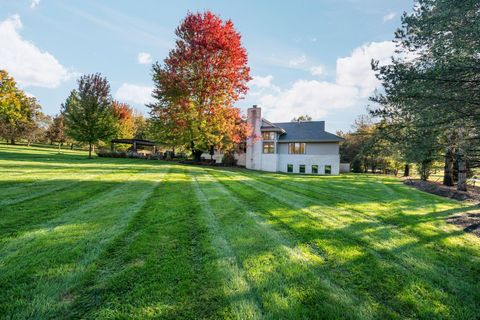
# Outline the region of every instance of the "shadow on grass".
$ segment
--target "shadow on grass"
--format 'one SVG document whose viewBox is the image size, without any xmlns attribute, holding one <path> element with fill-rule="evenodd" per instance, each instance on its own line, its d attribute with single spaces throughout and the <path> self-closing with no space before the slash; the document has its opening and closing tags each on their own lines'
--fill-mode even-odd
<svg viewBox="0 0 480 320">
<path fill-rule="evenodd" d="M 285 175 L 251 173 L 247 171 L 215 169 L 221 174 L 234 172 L 243 174 L 236 183 L 221 177 L 219 181 L 257 215 L 269 223 L 280 236 L 289 240 L 290 245 L 268 244 L 272 240 L 253 233 L 239 240 L 237 249 L 241 267 L 248 268 L 251 261 L 266 261 L 261 280 L 255 280 L 255 270 L 250 270 L 249 289 L 234 296 L 233 300 L 259 295 L 263 307 L 278 318 L 307 315 L 361 317 L 355 307 L 360 307 L 372 317 L 453 318 L 474 318 L 480 306 L 478 248 L 469 247 L 462 231 L 434 229 L 432 224 L 447 216 L 473 209 L 469 207 L 461 207 L 424 214 L 406 214 L 402 211 L 425 207 L 425 197 L 410 198 L 396 187 L 386 188 L 367 179 L 302 177 L 293 177 L 291 182 L 285 180 Z M 147 198 L 137 213 L 133 208 L 145 190 L 157 190 L 155 182 L 134 177 L 130 181 L 62 179 L 39 183 L 39 190 L 27 190 L 26 195 L 61 186 L 53 192 L 36 196 L 5 207 L 0 222 L 0 284 L 0 312 L 7 315 L 24 314 L 51 315 L 69 314 L 68 308 L 73 306 L 80 316 L 102 310 L 120 314 L 125 308 L 141 314 L 160 312 L 166 318 L 217 316 L 226 308 L 226 298 L 220 293 L 221 279 L 214 280 L 217 271 L 210 261 L 215 256 L 204 250 L 201 243 L 209 237 L 196 218 L 198 204 L 191 196 L 191 183 L 188 179 L 174 178 L 163 183 L 158 192 Z M 354 221 L 330 227 L 298 210 L 315 206 L 339 207 L 348 203 L 352 205 L 373 203 L 379 201 L 397 200 L 398 204 L 392 214 L 370 220 Z M 122 159 L 96 159 L 83 171 L 97 173 L 106 169 L 119 170 L 118 174 L 143 172 L 162 173 L 165 169 L 162 162 Z M 269 197 L 268 192 L 260 193 L 250 185 L 263 182 L 262 189 L 280 191 L 285 198 L 300 196 L 296 207 Z M 296 251 L 298 247 L 311 251 L 319 260 L 288 260 L 283 255 L 286 249 Z M 20 169 L 57 170 L 40 157 L 42 164 L 31 165 L 15 160 Z M 87 163 L 92 160 L 68 156 L 53 160 L 69 166 Z M 342 296 L 314 277 L 305 276 L 312 272 L 346 294 Z M 184 166 L 172 165 L 169 174 L 173 176 L 184 174 Z M 213 182 L 198 181 L 200 189 L 217 188 Z M 118 165 L 139 166 L 121 170 Z M 51 311 L 41 310 L 41 304 L 51 307 Z M 407 232 L 403 234 L 395 232 L 400 227 Z M 371 194 L 362 194 L 367 189 Z"/>
</svg>

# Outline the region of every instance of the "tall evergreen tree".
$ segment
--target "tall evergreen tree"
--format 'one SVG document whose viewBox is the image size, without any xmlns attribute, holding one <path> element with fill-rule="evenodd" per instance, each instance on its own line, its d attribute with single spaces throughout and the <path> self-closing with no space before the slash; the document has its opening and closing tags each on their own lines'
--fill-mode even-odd
<svg viewBox="0 0 480 320">
<path fill-rule="evenodd" d="M 449 157 L 452 151 L 461 153 L 463 158 L 467 158 L 472 165 L 480 165 L 480 107 L 480 36 L 480 2 L 476 0 L 417 0 L 413 14 L 404 14 L 402 18 L 402 27 L 395 33 L 400 58 L 395 58 L 390 65 L 384 66 L 372 63 L 385 90 L 371 98 L 381 106 L 373 111 L 373 115 L 383 117 L 389 125 L 387 129 L 394 135 L 410 143 L 405 144 L 407 154 L 416 155 L 412 158 L 425 164 L 432 158 L 440 160 L 442 151 Z M 458 183 L 459 188 L 463 188 L 464 183 Z M 446 170 L 452 167 L 447 165 Z"/>
</svg>

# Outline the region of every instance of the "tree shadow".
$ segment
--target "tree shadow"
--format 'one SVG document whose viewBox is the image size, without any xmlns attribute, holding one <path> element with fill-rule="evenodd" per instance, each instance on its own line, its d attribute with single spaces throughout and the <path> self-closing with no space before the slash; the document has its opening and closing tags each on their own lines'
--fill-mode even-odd
<svg viewBox="0 0 480 320">
<path fill-rule="evenodd" d="M 265 315 L 275 318 L 327 318 L 400 317 L 425 318 L 454 317 L 474 318 L 480 306 L 478 251 L 459 229 L 438 227 L 445 217 L 477 208 L 462 206 L 434 212 L 435 206 L 423 202 L 430 197 L 407 198 L 411 194 L 392 184 L 391 189 L 365 179 L 342 178 L 295 177 L 286 182 L 285 175 L 252 173 L 245 170 L 216 169 L 218 181 L 242 203 L 230 211 L 226 209 L 232 199 L 220 198 L 215 201 L 225 202 L 225 210 L 218 210 L 217 217 L 225 228 L 248 228 L 247 208 L 283 240 L 253 232 L 237 235 L 232 231 L 228 238 L 245 270 L 256 261 L 265 262 L 261 276 L 249 274 L 250 289 L 229 297 L 233 301 L 259 295 Z M 167 306 L 161 315 L 167 318 L 215 317 L 226 307 L 226 298 L 208 286 L 222 286 L 221 281 L 213 281 L 205 270 L 211 257 L 198 244 L 208 236 L 195 222 L 195 199 L 189 207 L 191 233 L 184 235 L 188 241 L 177 245 L 175 237 L 169 240 L 170 248 L 157 256 L 153 255 L 166 238 L 147 244 L 134 241 L 144 233 L 152 237 L 160 232 L 154 228 L 161 222 L 163 229 L 189 220 L 139 220 L 135 228 L 129 229 L 129 212 L 117 213 L 127 204 L 135 208 L 135 198 L 126 199 L 132 191 L 139 198 L 145 190 L 154 189 L 157 182 L 133 178 L 123 193 L 124 182 L 113 179 L 105 181 L 62 179 L 40 183 L 41 188 L 52 188 L 56 183 L 66 187 L 49 194 L 43 194 L 8 206 L 0 221 L 0 270 L 1 296 L 0 310 L 5 314 L 28 307 L 32 297 L 42 299 L 41 294 L 54 293 L 45 299 L 50 303 L 60 303 L 62 312 L 71 307 L 81 314 L 110 308 L 106 301 L 125 301 L 125 307 L 147 311 L 159 305 Z M 165 163 L 140 160 L 109 159 L 100 161 L 101 170 L 94 161 L 84 172 L 98 173 L 105 167 L 125 173 L 136 173 L 128 165 L 135 164 L 154 173 L 164 173 Z M 183 244 L 190 248 L 192 269 L 189 278 L 181 279 L 175 269 L 163 269 L 154 264 L 167 260 L 174 261 L 184 254 L 177 251 Z M 383 216 L 361 211 L 379 201 L 395 201 L 395 208 L 386 207 Z M 162 190 L 188 190 L 191 182 L 179 179 L 165 183 Z M 172 164 L 170 174 L 183 174 L 186 168 L 195 173 L 205 169 Z M 25 159 L 20 165 L 30 169 L 57 169 L 47 162 L 31 165 Z M 285 198 L 295 199 L 293 206 L 269 195 L 268 190 L 274 190 Z M 177 286 L 186 290 L 191 302 L 177 298 L 175 292 Z M 141 292 L 149 283 L 161 280 L 162 287 L 151 286 L 159 292 Z M 406 213 L 422 206 L 432 207 L 432 212 L 427 214 Z M 198 181 L 200 189 L 217 188 L 216 182 Z M 332 215 L 321 212 L 322 206 L 346 210 Z M 133 302 L 124 296 L 137 291 L 144 300 Z M 241 175 L 235 182 L 219 176 L 233 172 Z M 96 282 L 105 275 L 105 264 L 111 281 L 107 284 Z M 77 158 L 67 158 L 63 163 L 73 166 L 79 163 Z M 155 205 L 150 202 L 140 210 L 147 212 Z M 80 286 L 72 289 L 73 279 L 80 279 Z M 262 183 L 263 193 L 251 186 Z M 292 259 L 291 252 L 297 253 L 302 259 Z M 52 282 L 54 289 L 46 289 L 46 282 Z M 101 202 L 109 198 L 108 206 Z M 177 213 L 184 214 L 182 206 Z M 361 190 L 371 192 L 364 195 Z"/>
</svg>

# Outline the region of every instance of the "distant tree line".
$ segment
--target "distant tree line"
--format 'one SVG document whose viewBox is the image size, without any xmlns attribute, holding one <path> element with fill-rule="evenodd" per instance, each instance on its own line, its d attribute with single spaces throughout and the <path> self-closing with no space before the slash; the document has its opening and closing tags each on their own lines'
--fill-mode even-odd
<svg viewBox="0 0 480 320">
<path fill-rule="evenodd" d="M 369 172 L 376 173 L 392 174 L 397 175 L 404 168 L 403 175 L 410 175 L 410 167 L 405 162 L 401 155 L 398 147 L 389 141 L 382 138 L 378 123 L 374 123 L 371 116 L 364 115 L 357 118 L 351 132 L 337 132 L 337 134 L 345 140 L 340 143 L 340 148 L 341 162 L 351 163 L 351 170 L 356 173 L 365 173 Z"/>
<path fill-rule="evenodd" d="M 251 79 L 246 50 L 241 44 L 241 37 L 230 20 L 225 21 L 213 13 L 207 11 L 202 13 L 189 13 L 176 30 L 176 44 L 161 64 L 157 62 L 152 67 L 153 80 L 155 87 L 152 93 L 154 101 L 148 105 L 151 117 L 147 120 L 125 103 L 114 101 L 111 95 L 108 80 L 99 74 L 85 75 L 78 80 L 78 87 L 70 92 L 59 113 L 52 118 L 42 115 L 40 106 L 34 98 L 29 98 L 16 85 L 12 78 L 2 71 L 0 83 L 0 135 L 12 143 L 17 139 L 32 141 L 46 140 L 61 145 L 68 142 L 87 145 L 90 158 L 96 144 L 105 143 L 113 137 L 132 138 L 150 138 L 172 149 L 190 150 L 195 159 L 199 160 L 202 153 L 218 149 L 230 154 L 238 144 L 246 140 L 252 132 L 237 109 L 233 105 L 236 101 L 244 97 L 248 89 L 247 84 Z"/>
<path fill-rule="evenodd" d="M 41 111 L 41 108 L 36 99 L 28 96 L 19 88 L 13 78 L 4 70 L 0 70 L 0 135 L 3 139 L 8 140 L 11 144 L 15 144 L 18 138 L 23 138 L 29 143 L 39 138 L 41 129 L 45 127 L 49 120 Z"/>
<path fill-rule="evenodd" d="M 99 74 L 85 75 L 78 80 L 78 89 L 72 90 L 58 114 L 52 117 L 42 114 L 41 107 L 36 98 L 28 97 L 23 90 L 19 89 L 13 78 L 4 70 L 0 70 L 0 137 L 15 145 L 20 140 L 26 141 L 29 145 L 34 142 L 51 143 L 57 143 L 59 147 L 65 143 L 74 144 L 88 144 L 90 158 L 94 145 L 101 142 L 105 143 L 113 137 L 132 138 L 145 138 L 148 130 L 147 123 L 143 116 L 127 104 L 112 100 L 110 92 L 110 87 L 107 80 Z"/>
</svg>

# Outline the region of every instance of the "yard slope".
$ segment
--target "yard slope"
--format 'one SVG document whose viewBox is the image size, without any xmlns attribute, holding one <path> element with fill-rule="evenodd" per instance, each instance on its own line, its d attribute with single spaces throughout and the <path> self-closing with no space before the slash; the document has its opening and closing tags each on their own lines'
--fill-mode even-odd
<svg viewBox="0 0 480 320">
<path fill-rule="evenodd" d="M 0 314 L 8 318 L 72 318 L 111 319 L 115 318 L 162 319 L 194 318 L 281 319 L 312 318 L 365 319 L 394 318 L 477 319 L 480 306 L 480 239 L 446 222 L 445 218 L 479 208 L 410 189 L 394 178 L 362 175 L 308 176 L 263 173 L 244 170 L 184 166 L 168 162 L 99 158 L 89 161 L 83 152 L 65 151 L 61 154 L 50 148 L 0 145 Z"/>
</svg>

